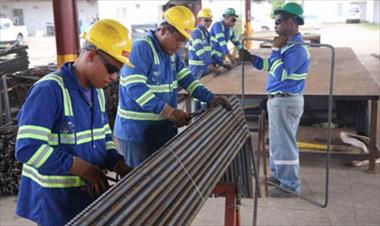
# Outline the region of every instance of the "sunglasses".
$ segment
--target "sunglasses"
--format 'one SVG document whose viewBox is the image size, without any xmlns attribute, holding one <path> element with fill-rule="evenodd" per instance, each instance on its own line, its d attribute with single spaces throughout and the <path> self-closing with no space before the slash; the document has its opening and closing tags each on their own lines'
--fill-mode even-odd
<svg viewBox="0 0 380 226">
<path fill-rule="evenodd" d="M 275 20 L 275 25 L 279 25 L 283 22 L 290 18 L 291 17 L 286 17 L 282 18 L 279 18 Z"/>
<path fill-rule="evenodd" d="M 237 21 L 236 18 L 231 18 L 233 19 L 230 21 L 235 22 Z"/>
<path fill-rule="evenodd" d="M 212 22 L 214 20 L 210 19 L 202 19 L 206 22 Z"/>
<path fill-rule="evenodd" d="M 105 67 L 108 73 L 111 74 L 119 73 L 120 69 L 115 66 L 107 61 L 105 55 L 106 53 L 101 52 L 103 51 L 97 50 L 96 52 L 98 55 L 100 60 Z"/>
</svg>

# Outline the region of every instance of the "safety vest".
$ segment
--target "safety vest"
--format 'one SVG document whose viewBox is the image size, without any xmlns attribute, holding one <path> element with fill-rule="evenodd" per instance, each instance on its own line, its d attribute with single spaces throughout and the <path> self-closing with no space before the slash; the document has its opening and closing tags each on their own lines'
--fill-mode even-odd
<svg viewBox="0 0 380 226">
<path fill-rule="evenodd" d="M 65 144 L 78 145 L 97 140 L 105 139 L 106 134 L 111 134 L 111 130 L 107 123 L 104 127 L 76 132 L 69 129 L 62 133 L 53 133 L 50 129 L 43 127 L 31 125 L 26 125 L 20 126 L 18 131 L 17 140 L 22 139 L 35 139 L 46 142 L 48 144 L 42 144 L 23 166 L 22 175 L 34 181 L 42 187 L 49 188 L 63 188 L 84 186 L 86 182 L 78 176 L 66 175 L 44 175 L 38 172 L 38 168 L 46 161 L 53 152 L 55 147 L 61 144 Z M 54 74 L 49 74 L 37 82 L 38 83 L 49 80 L 55 81 L 59 86 L 62 92 L 63 100 L 63 109 L 65 118 L 68 117 L 73 116 L 73 110 L 68 89 L 64 87 L 64 82 L 61 76 Z M 99 103 L 101 108 L 101 112 L 105 114 L 105 97 L 102 89 L 97 89 Z M 107 149 L 115 149 L 115 144 L 111 141 L 106 143 Z"/>
</svg>

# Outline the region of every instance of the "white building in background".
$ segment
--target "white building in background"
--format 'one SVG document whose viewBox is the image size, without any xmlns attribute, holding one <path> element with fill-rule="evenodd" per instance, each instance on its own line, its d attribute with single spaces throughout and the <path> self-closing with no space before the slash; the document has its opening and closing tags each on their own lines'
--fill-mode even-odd
<svg viewBox="0 0 380 226">
<path fill-rule="evenodd" d="M 380 24 L 380 1 L 378 0 L 368 0 L 366 4 L 366 21 L 373 23 Z"/>
<path fill-rule="evenodd" d="M 35 36 L 44 35 L 54 35 L 54 20 L 53 13 L 52 0 L 0 0 L 0 17 L 7 17 L 13 20 L 16 25 L 26 25 L 29 35 Z M 84 23 L 91 22 L 98 14 L 98 4 L 96 0 L 77 0 L 78 16 L 79 22 Z"/>
<path fill-rule="evenodd" d="M 169 0 L 76 0 L 77 3 L 79 23 L 82 25 L 81 30 L 85 29 L 96 17 L 103 18 L 112 18 L 117 20 L 124 24 L 130 29 L 132 25 L 153 24 L 157 24 L 161 21 L 162 15 L 162 7 Z M 0 16 L 10 18 L 18 25 L 26 25 L 30 35 L 54 35 L 54 22 L 52 4 L 52 0 L 0 0 Z M 353 1 L 347 0 L 300 0 L 304 6 L 305 15 L 317 15 L 324 22 L 332 23 L 335 22 L 344 22 L 349 7 L 353 4 L 360 6 L 361 10 L 361 20 L 379 24 L 379 16 L 380 10 L 379 8 L 380 0 L 357 0 Z M 214 21 L 220 20 L 225 9 L 231 7 L 235 9 L 239 15 L 244 15 L 244 6 L 245 0 L 202 0 L 203 7 L 208 7 L 212 9 L 214 16 Z M 265 22 L 271 17 L 272 10 L 270 1 L 265 1 L 257 2 L 255 1 L 251 3 L 251 16 Z"/>
<path fill-rule="evenodd" d="M 99 18 L 110 18 L 115 19 L 122 23 L 129 28 L 131 28 L 131 25 L 146 24 L 158 24 L 162 19 L 162 8 L 164 4 L 168 2 L 167 0 L 130 0 L 126 1 L 116 0 L 98 0 L 99 12 Z"/>
</svg>

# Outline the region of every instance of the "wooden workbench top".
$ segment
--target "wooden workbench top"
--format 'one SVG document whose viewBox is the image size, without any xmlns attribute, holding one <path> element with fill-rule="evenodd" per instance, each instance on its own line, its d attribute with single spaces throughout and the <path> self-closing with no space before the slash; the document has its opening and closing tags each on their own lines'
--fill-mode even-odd
<svg viewBox="0 0 380 226">
<path fill-rule="evenodd" d="M 351 97 L 361 97 L 371 99 L 378 99 L 380 94 L 380 89 L 360 62 L 351 48 L 336 48 L 335 68 L 334 91 L 334 96 Z M 310 70 L 307 78 L 305 90 L 305 95 L 320 96 L 328 95 L 331 59 L 331 50 L 326 48 L 310 48 L 311 60 Z M 201 81 L 204 85 L 214 93 L 227 95 L 236 94 L 241 94 L 241 66 L 238 66 L 216 77 L 205 76 Z M 245 66 L 245 94 L 249 96 L 262 96 L 266 95 L 265 89 L 267 72 L 260 71 L 256 69 L 248 62 Z M 263 57 L 268 57 L 271 51 L 270 49 L 257 49 L 255 53 Z"/>
</svg>

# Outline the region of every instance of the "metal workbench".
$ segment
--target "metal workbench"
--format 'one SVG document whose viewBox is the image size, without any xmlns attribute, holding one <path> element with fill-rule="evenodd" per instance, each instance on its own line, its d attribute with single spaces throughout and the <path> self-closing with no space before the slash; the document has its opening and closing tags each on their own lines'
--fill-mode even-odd
<svg viewBox="0 0 380 226">
<path fill-rule="evenodd" d="M 380 93 L 380 89 L 361 63 L 351 48 L 336 48 L 335 74 L 334 91 L 334 100 L 371 100 L 370 127 L 369 135 L 370 139 L 369 154 L 370 163 L 368 171 L 373 173 L 375 169 L 375 161 L 377 153 L 376 142 L 377 133 L 376 126 L 378 122 L 377 115 L 378 104 Z M 310 48 L 311 58 L 311 63 L 304 94 L 305 99 L 312 96 L 324 97 L 328 96 L 329 87 L 330 63 L 331 54 L 328 49 L 322 48 Z M 216 94 L 225 95 L 241 95 L 241 67 L 236 67 L 216 77 L 205 76 L 201 81 L 206 87 Z M 245 98 L 266 98 L 267 95 L 265 89 L 266 86 L 267 72 L 258 70 L 247 63 L 245 67 Z M 254 54 L 264 57 L 268 57 L 271 51 L 270 49 L 256 49 Z"/>
</svg>

